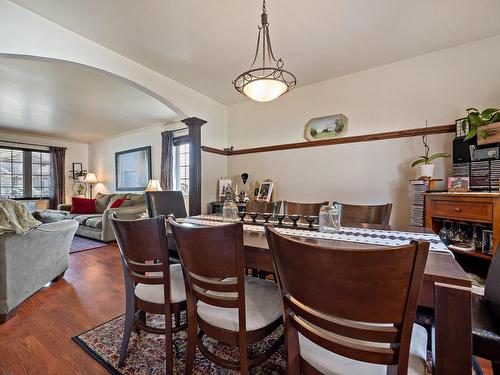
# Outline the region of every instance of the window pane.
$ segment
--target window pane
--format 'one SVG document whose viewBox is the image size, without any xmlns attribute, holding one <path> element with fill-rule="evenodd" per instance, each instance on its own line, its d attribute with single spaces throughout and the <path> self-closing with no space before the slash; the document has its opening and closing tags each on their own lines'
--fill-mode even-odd
<svg viewBox="0 0 500 375">
<path fill-rule="evenodd" d="M 23 151 L 17 150 L 12 150 L 12 155 L 11 157 L 12 161 L 19 162 L 23 162 Z"/>
<path fill-rule="evenodd" d="M 41 170 L 42 168 L 42 174 L 45 175 L 50 175 L 50 165 L 48 164 L 43 164 Z"/>
<path fill-rule="evenodd" d="M 39 152 L 32 152 L 32 163 L 40 163 L 41 161 L 41 153 Z"/>
<path fill-rule="evenodd" d="M 32 164 L 32 174 L 35 175 L 40 175 L 41 173 L 41 165 L 39 164 Z"/>
<path fill-rule="evenodd" d="M 41 159 L 42 163 L 50 164 L 50 154 L 45 152 L 46 153 L 41 153 Z"/>
</svg>

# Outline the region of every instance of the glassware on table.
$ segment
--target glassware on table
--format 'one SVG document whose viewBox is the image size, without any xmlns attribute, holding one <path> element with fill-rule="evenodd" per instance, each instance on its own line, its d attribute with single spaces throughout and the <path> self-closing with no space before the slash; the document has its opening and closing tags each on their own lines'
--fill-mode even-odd
<svg viewBox="0 0 500 375">
<path fill-rule="evenodd" d="M 449 221 L 445 221 L 443 222 L 443 226 L 440 230 L 438 234 L 438 235 L 445 245 L 448 246 L 450 243 L 450 239 L 448 236 L 449 232 L 448 225 L 450 223 Z"/>
<path fill-rule="evenodd" d="M 269 219 L 274 215 L 271 213 L 261 213 L 260 215 L 265 221 L 265 223 L 269 223 Z"/>
<path fill-rule="evenodd" d="M 283 223 L 282 223 L 286 216 L 287 215 L 281 214 L 275 214 L 274 216 L 278 222 L 278 226 L 280 227 L 283 226 Z"/>
<path fill-rule="evenodd" d="M 319 217 L 319 232 L 335 232 L 341 229 L 340 220 L 339 209 L 336 203 L 332 205 L 323 205 L 320 210 Z"/>
<path fill-rule="evenodd" d="M 226 191 L 225 199 L 224 204 L 222 210 L 223 221 L 228 222 L 234 222 L 238 220 L 238 213 L 239 211 L 237 206 L 234 200 L 234 195 L 230 186 Z"/>
<path fill-rule="evenodd" d="M 483 226 L 479 224 L 473 224 L 472 244 L 473 247 L 477 250 L 481 251 L 482 249 L 482 232 Z"/>
<path fill-rule="evenodd" d="M 247 211 L 241 211 L 237 213 L 239 214 L 238 215 L 240 218 L 241 222 L 244 222 L 244 219 L 247 213 L 245 212 Z"/>
<path fill-rule="evenodd" d="M 317 221 L 319 217 L 320 216 L 311 215 L 307 215 L 303 218 L 309 223 L 308 227 L 311 228 L 313 228 L 313 223 Z"/>
<path fill-rule="evenodd" d="M 288 218 L 293 222 L 293 227 L 297 227 L 298 226 L 297 223 L 301 216 L 301 215 L 294 214 L 290 214 L 289 216 L 288 214 Z"/>
<path fill-rule="evenodd" d="M 256 224 L 256 220 L 259 215 L 259 213 L 255 212 L 249 212 L 248 215 L 249 216 L 252 218 L 252 224 Z"/>
</svg>

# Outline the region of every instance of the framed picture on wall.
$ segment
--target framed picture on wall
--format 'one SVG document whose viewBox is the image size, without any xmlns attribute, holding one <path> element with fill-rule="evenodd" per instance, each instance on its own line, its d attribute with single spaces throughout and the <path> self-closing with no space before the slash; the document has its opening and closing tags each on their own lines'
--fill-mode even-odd
<svg viewBox="0 0 500 375">
<path fill-rule="evenodd" d="M 138 191 L 145 190 L 152 175 L 151 158 L 151 146 L 138 148 L 115 153 L 115 171 L 116 191 Z"/>
<path fill-rule="evenodd" d="M 257 197 L 257 201 L 266 202 L 270 202 L 271 200 L 272 192 L 274 187 L 274 183 L 272 182 L 267 182 L 269 181 L 261 183 L 261 184 L 259 188 L 258 196 Z"/>
</svg>

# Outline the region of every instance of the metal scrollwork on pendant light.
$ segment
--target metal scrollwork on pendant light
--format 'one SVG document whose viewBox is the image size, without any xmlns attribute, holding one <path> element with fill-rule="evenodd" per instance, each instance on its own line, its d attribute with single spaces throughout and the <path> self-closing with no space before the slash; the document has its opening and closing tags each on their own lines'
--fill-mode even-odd
<svg viewBox="0 0 500 375">
<path fill-rule="evenodd" d="M 269 102 L 290 91 L 296 86 L 296 77 L 290 72 L 283 69 L 284 62 L 281 58 L 277 59 L 274 57 L 269 32 L 269 25 L 267 17 L 265 0 L 263 2 L 261 20 L 261 24 L 258 28 L 258 36 L 257 45 L 254 58 L 250 69 L 239 75 L 233 82 L 235 89 L 242 94 L 258 102 Z M 262 67 L 254 68 L 259 56 L 260 50 L 262 54 Z"/>
</svg>

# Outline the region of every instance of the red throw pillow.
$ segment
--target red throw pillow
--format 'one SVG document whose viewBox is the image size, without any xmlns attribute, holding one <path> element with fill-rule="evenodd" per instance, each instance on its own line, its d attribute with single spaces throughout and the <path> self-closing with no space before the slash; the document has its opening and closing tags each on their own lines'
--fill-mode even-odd
<svg viewBox="0 0 500 375">
<path fill-rule="evenodd" d="M 95 205 L 96 200 L 94 199 L 84 198 L 72 197 L 71 213 L 86 214 L 97 214 L 96 210 Z"/>
<path fill-rule="evenodd" d="M 117 208 L 121 206 L 126 200 L 130 200 L 127 198 L 117 198 L 111 205 L 109 208 Z"/>
</svg>

